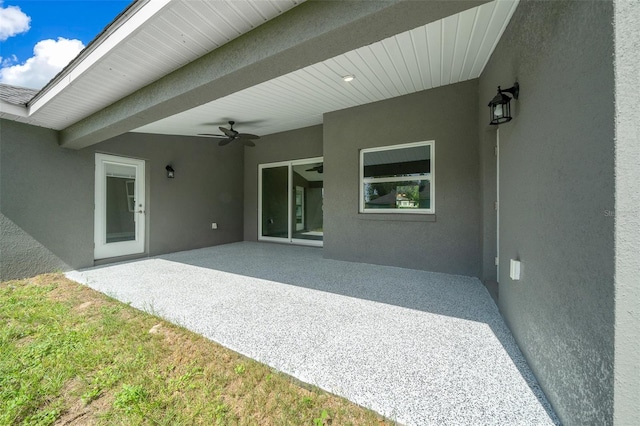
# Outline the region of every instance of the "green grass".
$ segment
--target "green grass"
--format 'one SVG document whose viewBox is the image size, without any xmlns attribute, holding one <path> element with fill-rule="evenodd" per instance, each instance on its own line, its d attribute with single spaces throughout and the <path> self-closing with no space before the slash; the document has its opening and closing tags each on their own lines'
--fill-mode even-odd
<svg viewBox="0 0 640 426">
<path fill-rule="evenodd" d="M 371 425 L 392 424 L 374 413 L 333 395 L 309 386 L 304 386 L 262 364 L 242 356 L 193 333 L 116 301 L 56 274 L 50 274 L 26 280 L 0 282 L 0 425 L 105 424 L 114 425 L 349 425 Z"/>
</svg>

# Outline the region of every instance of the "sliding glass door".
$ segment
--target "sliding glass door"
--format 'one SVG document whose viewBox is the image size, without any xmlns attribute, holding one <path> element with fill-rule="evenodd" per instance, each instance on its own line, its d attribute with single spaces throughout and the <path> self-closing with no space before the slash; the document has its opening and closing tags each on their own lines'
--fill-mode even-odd
<svg viewBox="0 0 640 426">
<path fill-rule="evenodd" d="M 285 242 L 308 245 L 322 246 L 323 236 L 323 162 L 322 157 L 259 165 L 259 201 L 258 240 Z"/>
</svg>

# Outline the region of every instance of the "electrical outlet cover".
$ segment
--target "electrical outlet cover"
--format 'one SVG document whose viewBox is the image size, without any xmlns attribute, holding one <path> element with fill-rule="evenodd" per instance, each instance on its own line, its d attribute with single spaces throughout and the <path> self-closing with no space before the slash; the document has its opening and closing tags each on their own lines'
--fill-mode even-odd
<svg viewBox="0 0 640 426">
<path fill-rule="evenodd" d="M 510 278 L 513 280 L 520 280 L 520 278 L 521 264 L 519 260 L 511 259 L 510 260 Z"/>
</svg>

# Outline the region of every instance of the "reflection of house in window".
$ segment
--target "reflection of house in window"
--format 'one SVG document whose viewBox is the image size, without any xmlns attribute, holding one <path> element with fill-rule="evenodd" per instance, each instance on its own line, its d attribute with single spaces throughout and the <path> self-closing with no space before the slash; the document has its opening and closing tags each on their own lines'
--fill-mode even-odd
<svg viewBox="0 0 640 426">
<path fill-rule="evenodd" d="M 396 201 L 396 207 L 399 208 L 417 208 L 417 202 L 408 198 L 407 198 L 405 194 L 397 194 Z"/>
<path fill-rule="evenodd" d="M 129 213 L 130 212 L 134 212 L 135 210 L 135 180 L 127 180 L 126 182 L 127 204 Z"/>
<path fill-rule="evenodd" d="M 419 204 L 420 196 L 419 185 L 411 185 L 409 186 L 398 186 L 396 189 L 397 193 L 396 198 L 396 208 L 418 208 Z"/>
<path fill-rule="evenodd" d="M 402 208 L 421 209 L 428 208 L 430 203 L 430 189 L 428 184 L 414 185 L 410 186 L 413 191 L 407 191 L 407 185 L 389 188 L 389 184 L 384 185 L 380 184 L 365 184 L 365 209 L 393 209 Z"/>
<path fill-rule="evenodd" d="M 361 199 L 360 212 L 364 213 L 381 212 L 434 213 L 433 196 L 434 189 L 433 184 L 433 152 L 434 142 L 420 142 L 386 147 L 365 149 L 361 151 Z"/>
</svg>

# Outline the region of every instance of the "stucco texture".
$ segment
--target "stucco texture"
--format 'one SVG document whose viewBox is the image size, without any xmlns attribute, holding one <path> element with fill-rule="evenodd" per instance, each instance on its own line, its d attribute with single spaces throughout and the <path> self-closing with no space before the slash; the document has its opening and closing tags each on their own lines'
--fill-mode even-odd
<svg viewBox="0 0 640 426">
<path fill-rule="evenodd" d="M 4 215 L 0 213 L 0 281 L 30 277 L 42 273 L 54 271 L 67 271 L 72 269 L 49 250 L 24 231 Z"/>
<path fill-rule="evenodd" d="M 0 126 L 0 212 L 2 216 L 1 239 L 1 279 L 21 278 L 55 270 L 89 266 L 93 264 L 93 165 L 84 161 L 78 152 L 61 149 L 58 145 L 56 131 L 9 121 L 1 120 Z"/>
<path fill-rule="evenodd" d="M 616 424 L 624 425 L 640 419 L 640 317 L 640 177 L 640 80 L 640 0 L 620 0 L 614 2 L 615 48 L 615 60 L 614 64 L 616 101 L 615 106 L 616 133 L 615 137 L 616 167 L 615 213 L 613 218 L 615 222 L 616 254 L 616 302 L 614 419 Z"/>
<path fill-rule="evenodd" d="M 614 219 L 606 212 L 614 210 L 614 99 L 612 3 L 602 1 L 548 2 L 522 1 L 480 78 L 479 110 L 487 111 L 487 102 L 496 94 L 496 86 L 508 87 L 517 80 L 520 85 L 520 98 L 512 103 L 514 119 L 500 127 L 500 234 L 499 306 L 518 343 L 562 421 L 565 425 L 611 424 L 613 419 L 614 301 Z M 509 259 L 521 260 L 521 280 L 510 280 Z M 495 182 L 484 178 L 485 210 L 489 203 Z M 483 148 L 484 173 L 490 173 L 492 151 Z M 488 131 L 488 119 L 481 118 L 480 135 Z M 485 272 L 490 267 L 489 256 L 485 256 Z M 485 250 L 492 249 L 490 241 L 485 237 Z"/>
<path fill-rule="evenodd" d="M 325 205 L 324 242 L 324 254 L 327 258 L 403 267 L 470 276 L 480 276 L 480 197 L 477 122 L 477 80 L 464 82 L 348 109 L 324 114 Z M 359 214 L 359 150 L 365 148 L 387 146 L 420 141 L 435 141 L 435 215 L 379 214 Z"/>
</svg>

